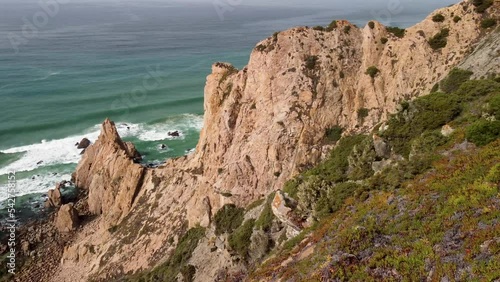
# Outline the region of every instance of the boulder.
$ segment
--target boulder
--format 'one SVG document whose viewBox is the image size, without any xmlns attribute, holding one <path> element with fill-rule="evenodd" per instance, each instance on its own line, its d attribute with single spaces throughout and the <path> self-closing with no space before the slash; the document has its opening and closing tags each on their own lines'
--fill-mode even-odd
<svg viewBox="0 0 500 282">
<path fill-rule="evenodd" d="M 57 207 L 61 206 L 62 202 L 62 196 L 60 190 L 60 189 L 64 187 L 65 186 L 60 184 L 62 183 L 59 183 L 56 187 L 55 189 L 52 189 L 48 191 L 48 198 L 45 203 L 45 207 Z"/>
<path fill-rule="evenodd" d="M 180 135 L 179 131 L 174 131 L 172 132 L 168 132 L 168 136 L 175 137 L 179 137 Z"/>
<path fill-rule="evenodd" d="M 90 146 L 91 143 L 89 139 L 85 138 L 84 138 L 78 143 L 77 148 L 80 149 L 85 149 Z"/>
<path fill-rule="evenodd" d="M 444 125 L 441 130 L 441 134 L 446 137 L 449 137 L 454 131 L 454 130 L 451 126 L 447 125 Z"/>
<path fill-rule="evenodd" d="M 142 160 L 142 156 L 141 155 L 135 147 L 133 143 L 131 142 L 125 142 L 124 145 L 125 143 L 126 150 L 129 156 L 136 162 L 138 162 Z"/>
<path fill-rule="evenodd" d="M 385 158 L 389 158 L 390 156 L 391 151 L 389 146 L 388 145 L 382 138 L 375 134 L 373 136 L 373 140 L 375 151 L 378 157 Z"/>
<path fill-rule="evenodd" d="M 61 206 L 61 207 L 57 213 L 54 225 L 57 229 L 61 233 L 73 231 L 74 230 L 78 227 L 79 223 L 79 219 L 78 214 L 72 203 L 71 203 Z"/>
</svg>

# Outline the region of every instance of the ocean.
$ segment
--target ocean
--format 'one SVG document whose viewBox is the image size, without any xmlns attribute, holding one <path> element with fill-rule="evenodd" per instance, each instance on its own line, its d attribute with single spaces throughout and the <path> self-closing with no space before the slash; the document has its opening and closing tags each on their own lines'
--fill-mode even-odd
<svg viewBox="0 0 500 282">
<path fill-rule="evenodd" d="M 203 91 L 206 77 L 211 71 L 211 64 L 218 61 L 230 62 L 238 68 L 245 66 L 256 43 L 277 31 L 296 26 L 326 25 L 334 19 L 346 18 L 362 27 L 376 14 L 361 7 L 339 8 L 260 6 L 239 5 L 227 6 L 239 1 L 222 1 L 226 6 L 215 6 L 216 1 L 207 3 L 160 1 L 52 1 L 52 6 L 44 6 L 33 0 L 12 1 L 0 0 L 0 201 L 7 199 L 7 173 L 16 172 L 16 194 L 25 204 L 39 208 L 36 204 L 43 201 L 45 193 L 59 181 L 68 180 L 81 156 L 75 144 L 85 137 L 93 141 L 97 139 L 102 121 L 108 117 L 116 122 L 120 135 L 126 140 L 134 142 L 147 163 L 155 163 L 186 154 L 196 146 L 203 123 Z M 437 5 L 428 5 L 418 12 L 404 11 L 392 16 L 390 24 L 407 27 L 423 19 Z M 182 135 L 176 138 L 168 137 L 168 131 L 179 131 Z M 168 147 L 161 149 L 162 143 Z"/>
</svg>

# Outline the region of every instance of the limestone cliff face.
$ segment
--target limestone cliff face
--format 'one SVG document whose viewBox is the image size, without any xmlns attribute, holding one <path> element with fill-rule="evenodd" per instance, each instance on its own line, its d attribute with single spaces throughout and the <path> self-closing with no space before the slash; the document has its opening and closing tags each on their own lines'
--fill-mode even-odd
<svg viewBox="0 0 500 282">
<path fill-rule="evenodd" d="M 330 32 L 303 28 L 296 28 L 282 32 L 259 43 L 252 53 L 248 66 L 239 71 L 228 64 L 220 63 L 214 65 L 205 86 L 205 122 L 196 151 L 192 155 L 169 161 L 158 169 L 148 169 L 134 163 L 132 146 L 122 142 L 110 120 L 105 122 L 99 140 L 88 148 L 75 173 L 76 185 L 89 191 L 89 207 L 92 212 L 101 215 L 90 226 L 86 226 L 73 245 L 67 248 L 58 275 L 53 279 L 60 281 L 69 273 L 76 279 L 92 278 L 104 280 L 154 266 L 169 255 L 184 229 L 199 223 L 205 226 L 210 223 L 210 215 L 226 203 L 246 204 L 274 190 L 282 188 L 284 182 L 301 169 L 318 162 L 331 147 L 324 142 L 326 130 L 337 125 L 351 132 L 368 130 L 394 112 L 401 101 L 425 94 L 472 51 L 482 32 L 479 26 L 481 16 L 468 1 L 433 12 L 443 14 L 446 19 L 440 23 L 432 22 L 432 15 L 408 30 L 403 38 L 394 37 L 379 23 L 359 29 L 346 21 L 337 21 L 338 27 Z M 450 28 L 447 46 L 439 50 L 433 50 L 426 41 L 445 27 Z M 380 72 L 372 78 L 365 73 L 369 66 L 375 66 Z M 488 12 L 497 15 L 498 8 L 497 2 Z M 461 17 L 461 21 L 454 23 L 452 15 Z M 367 111 L 368 115 L 358 116 L 358 112 Z M 386 44 L 381 43 L 381 38 L 389 38 Z M 227 191 L 234 196 L 225 197 Z"/>
</svg>

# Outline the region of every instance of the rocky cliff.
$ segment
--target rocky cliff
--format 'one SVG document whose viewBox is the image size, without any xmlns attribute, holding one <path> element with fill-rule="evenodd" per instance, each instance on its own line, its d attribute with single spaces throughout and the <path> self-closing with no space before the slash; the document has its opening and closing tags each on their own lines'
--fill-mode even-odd
<svg viewBox="0 0 500 282">
<path fill-rule="evenodd" d="M 243 206 L 282 187 L 290 177 L 318 162 L 333 147 L 326 136 L 330 128 L 341 127 L 347 133 L 368 131 L 397 109 L 400 102 L 425 94 L 455 66 L 470 54 L 485 32 L 480 26 L 483 14 L 477 13 L 469 1 L 436 11 L 420 23 L 406 30 L 402 37 L 398 37 L 377 22 L 360 28 L 340 19 L 331 29 L 315 29 L 300 27 L 278 33 L 259 43 L 252 53 L 247 67 L 239 71 L 227 63 L 216 63 L 206 81 L 204 126 L 195 153 L 170 161 L 156 169 L 142 167 L 133 160 L 137 158 L 133 145 L 122 142 L 110 120 L 104 122 L 99 140 L 87 148 L 74 176 L 77 187 L 88 191 L 89 210 L 98 217 L 78 231 L 72 243 L 66 248 L 61 263 L 52 281 L 84 281 L 90 278 L 105 281 L 152 267 L 168 258 L 184 232 L 197 224 L 208 227 L 214 213 L 225 204 L 230 203 Z M 444 47 L 432 48 L 428 41 L 444 29 L 448 29 Z M 486 13 L 497 17 L 499 6 L 497 1 Z M 432 21 L 435 14 L 443 14 L 444 21 Z"/>
</svg>

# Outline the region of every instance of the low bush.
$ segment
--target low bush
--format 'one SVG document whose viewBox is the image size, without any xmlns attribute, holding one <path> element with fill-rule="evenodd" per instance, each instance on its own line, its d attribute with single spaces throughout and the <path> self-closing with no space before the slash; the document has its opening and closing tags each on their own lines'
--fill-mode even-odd
<svg viewBox="0 0 500 282">
<path fill-rule="evenodd" d="M 222 207 L 216 214 L 213 220 L 216 228 L 215 233 L 216 235 L 220 235 L 224 233 L 230 233 L 234 230 L 240 226 L 243 221 L 244 217 L 244 209 L 237 207 L 233 204 L 227 204 Z"/>
<path fill-rule="evenodd" d="M 357 112 L 358 118 L 362 119 L 366 118 L 369 114 L 369 110 L 365 108 L 359 108 Z"/>
<path fill-rule="evenodd" d="M 336 20 L 333 20 L 328 26 L 326 29 L 326 31 L 330 31 L 328 32 L 332 31 L 338 27 L 337 22 Z"/>
<path fill-rule="evenodd" d="M 331 128 L 326 129 L 325 135 L 328 141 L 335 142 L 337 142 L 341 137 L 343 132 L 343 128 L 337 125 Z"/>
<path fill-rule="evenodd" d="M 251 242 L 251 238 L 255 222 L 254 218 L 246 221 L 232 233 L 229 237 L 228 241 L 230 248 L 238 253 L 243 258 L 247 257 L 249 247 Z"/>
<path fill-rule="evenodd" d="M 323 31 L 326 29 L 322 26 L 316 26 L 312 28 L 314 29 L 313 30 L 319 31 Z"/>
<path fill-rule="evenodd" d="M 365 74 L 369 75 L 371 78 L 375 78 L 375 77 L 380 71 L 377 67 L 373 66 L 369 66 L 365 73 Z"/>
<path fill-rule="evenodd" d="M 386 44 L 388 42 L 388 38 L 384 37 L 382 37 L 380 41 L 381 41 L 382 44 Z"/>
<path fill-rule="evenodd" d="M 492 18 L 486 18 L 481 21 L 481 26 L 484 30 L 485 29 L 492 27 L 496 25 L 496 20 Z"/>
<path fill-rule="evenodd" d="M 447 44 L 447 38 L 449 35 L 449 29 L 445 28 L 438 33 L 431 38 L 430 38 L 428 42 L 432 49 L 437 50 L 444 48 Z"/>
<path fill-rule="evenodd" d="M 493 5 L 493 0 L 473 0 L 472 2 L 475 7 L 475 11 L 479 13 L 484 13 L 486 10 L 487 9 Z"/>
<path fill-rule="evenodd" d="M 390 33 L 399 38 L 403 38 L 405 34 L 406 30 L 398 27 L 386 27 L 386 30 Z"/>
<path fill-rule="evenodd" d="M 305 67 L 310 70 L 311 70 L 315 69 L 317 61 L 318 61 L 318 56 L 310 55 L 305 58 Z"/>
<path fill-rule="evenodd" d="M 442 14 L 437 14 L 433 16 L 432 19 L 435 22 L 444 22 L 445 18 Z"/>
<path fill-rule="evenodd" d="M 255 227 L 258 228 L 262 229 L 264 231 L 269 231 L 271 227 L 274 217 L 275 217 L 271 207 L 273 199 L 274 199 L 275 193 L 271 193 L 268 197 L 265 204 L 264 208 L 259 217 L 255 222 Z"/>
<path fill-rule="evenodd" d="M 349 34 L 351 29 L 351 26 L 347 25 L 348 26 L 345 26 L 343 30 L 345 32 L 343 33 Z"/>
<path fill-rule="evenodd" d="M 374 29 L 375 25 L 376 24 L 372 21 L 370 21 L 369 23 L 368 21 L 368 26 L 372 29 Z"/>
<path fill-rule="evenodd" d="M 489 121 L 482 119 L 477 121 L 468 127 L 466 131 L 466 136 L 468 140 L 479 146 L 483 146 L 488 144 L 494 141 L 500 137 L 500 121 L 498 120 L 493 121 Z"/>
<path fill-rule="evenodd" d="M 450 93 L 455 91 L 464 83 L 469 80 L 473 73 L 472 71 L 464 70 L 456 68 L 453 68 L 445 79 L 441 81 L 440 85 L 440 89 L 446 93 Z"/>
<path fill-rule="evenodd" d="M 461 17 L 457 16 L 456 15 L 453 19 L 454 23 L 459 23 L 457 22 L 461 21 Z"/>
</svg>

